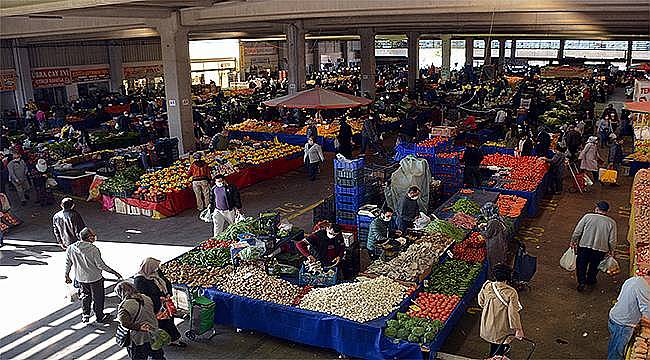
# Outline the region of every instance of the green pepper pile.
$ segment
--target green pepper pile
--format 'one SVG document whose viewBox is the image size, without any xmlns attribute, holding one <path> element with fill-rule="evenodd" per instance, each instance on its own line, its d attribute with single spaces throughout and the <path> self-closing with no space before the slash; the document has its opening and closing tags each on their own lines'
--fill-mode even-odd
<svg viewBox="0 0 650 360">
<path fill-rule="evenodd" d="M 425 318 L 419 318 L 411 317 L 404 313 L 397 313 L 396 319 L 387 321 L 387 327 L 385 330 L 385 335 L 392 338 L 408 341 L 413 343 L 428 344 L 434 340 L 438 332 L 444 325 L 440 320 L 432 320 Z"/>
<path fill-rule="evenodd" d="M 425 230 L 428 234 L 441 233 L 453 239 L 457 242 L 461 242 L 465 238 L 466 232 L 460 228 L 444 220 L 436 219 L 428 224 Z"/>
<path fill-rule="evenodd" d="M 456 213 L 461 212 L 470 215 L 476 215 L 480 213 L 480 206 L 473 201 L 466 198 L 460 198 L 451 206 L 451 210 Z"/>
<path fill-rule="evenodd" d="M 179 258 L 179 263 L 205 267 L 212 266 L 221 267 L 231 263 L 230 250 L 229 248 L 215 248 L 206 250 L 194 249 L 186 253 Z"/>
<path fill-rule="evenodd" d="M 482 267 L 482 263 L 472 263 L 460 260 L 449 259 L 441 265 L 431 277 L 425 282 L 425 291 L 430 293 L 439 294 L 463 296 L 472 285 L 474 281 L 480 273 Z"/>
<path fill-rule="evenodd" d="M 257 236 L 256 227 L 257 220 L 253 218 L 249 218 L 234 224 L 229 225 L 225 230 L 216 237 L 217 240 L 230 241 L 236 241 L 239 234 L 251 233 Z"/>
</svg>

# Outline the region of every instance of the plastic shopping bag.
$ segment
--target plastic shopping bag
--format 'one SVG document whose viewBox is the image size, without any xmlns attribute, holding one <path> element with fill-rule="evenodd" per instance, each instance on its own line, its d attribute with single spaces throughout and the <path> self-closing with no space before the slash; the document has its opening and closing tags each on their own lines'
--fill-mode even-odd
<svg viewBox="0 0 650 360">
<path fill-rule="evenodd" d="M 239 210 L 236 211 L 236 216 L 234 220 L 234 223 L 238 223 L 243 221 L 247 219 L 246 218 L 244 214 Z"/>
<path fill-rule="evenodd" d="M 610 170 L 602 168 L 600 168 L 599 171 L 599 180 L 604 183 L 616 183 L 617 179 L 617 171 L 615 170 Z"/>
<path fill-rule="evenodd" d="M 208 223 L 212 222 L 212 213 L 209 208 L 207 208 L 202 211 L 201 212 L 199 215 L 200 220 L 201 220 Z"/>
<path fill-rule="evenodd" d="M 620 273 L 620 267 L 617 261 L 611 256 L 607 256 L 606 258 L 601 261 L 598 267 L 599 270 L 611 276 L 616 275 Z"/>
<path fill-rule="evenodd" d="M 79 300 L 80 298 L 79 292 L 79 288 L 75 287 L 74 284 L 70 283 L 71 284 L 65 284 L 65 299 L 72 303 L 73 303 Z"/>
<path fill-rule="evenodd" d="M 431 222 L 431 218 L 422 212 L 420 212 L 420 216 L 419 217 L 415 219 L 414 226 L 415 230 L 418 230 L 423 229 Z"/>
<path fill-rule="evenodd" d="M 569 271 L 575 271 L 576 267 L 576 262 L 577 256 L 573 248 L 569 247 L 565 253 L 563 255 L 560 260 L 560 266 L 566 270 Z"/>
</svg>

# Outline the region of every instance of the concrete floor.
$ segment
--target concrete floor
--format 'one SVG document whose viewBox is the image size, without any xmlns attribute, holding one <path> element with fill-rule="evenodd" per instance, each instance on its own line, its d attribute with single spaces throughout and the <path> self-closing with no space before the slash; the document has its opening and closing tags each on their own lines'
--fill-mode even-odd
<svg viewBox="0 0 650 360">
<path fill-rule="evenodd" d="M 628 246 L 626 239 L 628 217 L 625 213 L 632 179 L 623 177 L 622 187 L 595 186 L 590 194 L 566 194 L 545 200 L 544 209 L 537 217 L 526 221 L 519 234 L 527 245 L 529 252 L 538 257 L 538 269 L 529 291 L 521 293 L 522 318 L 526 335 L 538 343 L 534 358 L 575 359 L 605 359 L 608 335 L 607 314 L 626 274 L 613 277 L 599 275 L 600 282 L 594 292 L 576 293 L 574 275 L 559 268 L 559 259 L 566 249 L 573 227 L 584 213 L 592 210 L 596 201 L 602 199 L 608 200 L 612 207 L 611 215 L 618 222 L 619 256 L 622 268 L 627 268 Z M 55 207 L 43 209 L 29 206 L 16 206 L 15 213 L 26 222 L 8 236 L 7 245 L 0 250 L 0 290 L 3 296 L 0 318 L 0 359 L 17 359 L 119 359 L 126 358 L 126 352 L 115 345 L 113 337 L 115 326 L 81 325 L 78 305 L 64 302 L 63 254 L 53 243 L 50 219 Z M 202 223 L 195 212 L 189 211 L 173 218 L 158 220 L 101 212 L 97 203 L 78 202 L 78 209 L 88 224 L 98 230 L 99 246 L 107 263 L 126 276 L 134 274 L 142 258 L 152 256 L 165 260 L 170 259 L 211 235 L 210 224 Z M 336 358 L 334 352 L 293 343 L 261 334 L 244 332 L 238 333 L 232 328 L 219 327 L 216 336 L 203 342 L 193 343 L 186 350 L 166 349 L 168 359 L 275 358 L 279 359 Z M 254 214 L 264 209 L 277 208 L 297 226 L 311 227 L 311 205 L 332 192 L 331 165 L 327 165 L 316 183 L 307 181 L 304 171 L 299 170 L 248 188 L 241 192 L 245 213 Z M 442 352 L 477 358 L 485 357 L 488 348 L 478 335 L 480 313 L 474 305 L 467 312 L 444 346 Z M 114 309 L 117 302 L 109 282 L 107 309 Z M 513 359 L 524 351 L 524 344 L 516 344 Z"/>
</svg>

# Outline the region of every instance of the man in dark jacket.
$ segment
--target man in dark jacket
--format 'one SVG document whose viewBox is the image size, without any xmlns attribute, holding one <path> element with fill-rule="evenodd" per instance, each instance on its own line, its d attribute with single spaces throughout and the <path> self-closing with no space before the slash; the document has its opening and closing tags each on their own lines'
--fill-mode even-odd
<svg viewBox="0 0 650 360">
<path fill-rule="evenodd" d="M 309 235 L 302 240 L 296 243 L 296 247 L 301 254 L 306 257 L 312 262 L 318 261 L 325 266 L 337 266 L 341 260 L 345 250 L 345 244 L 342 234 L 342 230 L 340 226 L 336 224 L 332 224 L 323 229 L 321 229 Z"/>
<path fill-rule="evenodd" d="M 472 142 L 468 142 L 462 159 L 464 163 L 464 183 L 466 186 L 475 187 L 480 186 L 481 182 L 480 165 L 484 157 L 484 156 L 480 149 Z"/>
<path fill-rule="evenodd" d="M 242 207 L 239 190 L 233 185 L 226 183 L 224 175 L 220 174 L 215 176 L 215 186 L 212 187 L 210 199 L 210 210 L 212 214 L 213 226 L 213 236 L 217 236 L 229 225 L 235 223 L 237 217 L 240 213 Z"/>
<path fill-rule="evenodd" d="M 418 201 L 420 194 L 420 189 L 416 186 L 412 186 L 408 189 L 407 193 L 402 201 L 400 208 L 400 225 L 399 227 L 403 234 L 410 228 L 413 228 L 414 222 L 419 216 L 420 211 Z"/>
<path fill-rule="evenodd" d="M 380 215 L 373 220 L 370 224 L 369 229 L 366 247 L 372 259 L 380 255 L 382 250 L 385 248 L 392 248 L 399 247 L 401 244 L 394 239 L 401 235 L 401 231 L 392 229 L 390 226 L 393 214 L 393 209 L 389 208 L 385 208 Z"/>
<path fill-rule="evenodd" d="M 570 154 L 571 160 L 576 160 L 579 153 L 582 141 L 580 133 L 577 131 L 575 126 L 571 126 L 567 132 L 565 136 L 565 140 L 566 146 Z"/>
<path fill-rule="evenodd" d="M 611 145 L 609 153 L 608 162 L 612 169 L 618 171 L 623 160 L 624 156 L 622 148 L 624 140 L 622 137 L 613 137 L 614 143 Z"/>
<path fill-rule="evenodd" d="M 70 198 L 65 198 L 61 200 L 61 210 L 53 216 L 53 229 L 55 237 L 60 246 L 65 249 L 72 244 L 80 240 L 79 235 L 80 231 L 85 228 L 85 224 L 81 216 L 74 208 L 74 201 Z"/>
<path fill-rule="evenodd" d="M 338 152 L 348 159 L 352 159 L 352 130 L 350 126 L 345 119 L 340 119 L 340 128 L 338 136 L 339 145 Z"/>
</svg>

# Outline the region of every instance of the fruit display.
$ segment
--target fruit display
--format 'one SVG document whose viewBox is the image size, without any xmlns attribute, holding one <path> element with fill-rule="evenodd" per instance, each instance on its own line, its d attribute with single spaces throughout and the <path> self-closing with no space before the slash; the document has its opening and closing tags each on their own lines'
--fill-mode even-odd
<svg viewBox="0 0 650 360">
<path fill-rule="evenodd" d="M 498 205 L 500 215 L 508 217 L 515 218 L 519 217 L 522 211 L 526 207 L 527 199 L 514 195 L 510 195 L 500 194 L 497 200 L 497 207 Z"/>
<path fill-rule="evenodd" d="M 217 248 L 229 248 L 232 243 L 232 242 L 214 238 L 211 238 L 201 243 L 198 248 L 203 250 L 207 250 Z"/>
<path fill-rule="evenodd" d="M 454 203 L 450 208 L 453 212 L 458 213 L 462 213 L 472 215 L 476 215 L 480 213 L 480 206 L 473 201 L 466 198 L 461 198 L 454 202 Z"/>
<path fill-rule="evenodd" d="M 449 317 L 462 298 L 456 295 L 434 294 L 425 292 L 421 292 L 413 302 L 415 304 L 409 307 L 407 314 L 412 317 L 425 318 L 433 320 L 439 320 L 443 323 L 447 321 Z"/>
<path fill-rule="evenodd" d="M 435 219 L 428 224 L 425 230 L 428 233 L 434 233 L 438 232 L 443 234 L 453 239 L 457 242 L 461 241 L 465 238 L 466 232 L 455 225 L 454 225 L 445 220 Z"/>
<path fill-rule="evenodd" d="M 476 218 L 461 212 L 456 213 L 450 218 L 446 221 L 460 228 L 468 230 L 473 229 L 476 225 L 477 221 Z"/>
<path fill-rule="evenodd" d="M 546 111 L 541 115 L 539 116 L 539 120 L 543 122 L 549 126 L 559 126 L 567 124 L 571 124 L 575 123 L 577 119 L 577 115 L 575 111 L 571 107 L 567 105 L 562 103 L 556 102 L 552 108 Z"/>
<path fill-rule="evenodd" d="M 160 268 L 172 284 L 183 284 L 192 287 L 198 286 L 206 288 L 215 286 L 221 277 L 233 271 L 233 267 L 229 265 L 223 267 L 211 266 L 204 267 L 181 263 L 177 260 L 173 260 L 161 265 Z"/>
<path fill-rule="evenodd" d="M 473 263 L 460 260 L 451 259 L 446 261 L 436 269 L 429 279 L 425 280 L 424 288 L 426 292 L 463 296 L 465 292 L 469 289 L 480 272 L 482 267 L 482 263 Z"/>
<path fill-rule="evenodd" d="M 437 334 L 443 327 L 444 323 L 438 320 L 432 320 L 422 317 L 412 317 L 404 313 L 398 313 L 395 319 L 387 321 L 387 326 L 384 332 L 384 335 L 391 338 L 407 341 L 414 343 L 425 344 L 431 343 L 435 338 Z"/>
<path fill-rule="evenodd" d="M 485 155 L 481 164 L 487 166 L 495 166 L 505 168 L 509 168 L 509 173 L 502 177 L 506 181 L 503 187 L 511 190 L 526 191 L 530 192 L 535 191 L 543 179 L 549 168 L 548 163 L 542 158 L 527 156 L 516 157 L 512 155 L 500 154 L 496 153 L 494 154 Z"/>
<path fill-rule="evenodd" d="M 265 122 L 252 119 L 249 119 L 245 121 L 238 124 L 233 124 L 228 126 L 227 129 L 236 131 L 255 132 L 282 133 L 292 133 L 291 128 L 290 128 L 283 124 L 278 122 Z"/>
<path fill-rule="evenodd" d="M 333 139 L 338 135 L 340 128 L 338 121 L 335 121 L 329 124 L 316 124 L 317 131 L 318 135 L 327 138 Z M 348 119 L 347 122 L 350 127 L 351 127 L 353 135 L 360 133 L 363 127 L 363 121 L 356 119 Z M 306 135 L 307 130 L 309 126 L 306 126 L 295 133 L 301 135 Z"/>
<path fill-rule="evenodd" d="M 224 151 L 217 151 L 206 154 L 205 158 L 210 166 L 214 166 L 221 160 L 229 161 L 235 168 L 240 169 L 249 166 L 259 165 L 265 163 L 288 156 L 296 155 L 302 151 L 302 147 L 274 141 L 260 141 L 262 142 L 244 143 L 240 144 L 235 148 Z"/>
<path fill-rule="evenodd" d="M 248 264 L 237 268 L 232 272 L 218 279 L 216 287 L 221 291 L 244 297 L 285 305 L 291 305 L 301 292 L 301 288 L 282 279 L 270 276 L 265 271 L 263 267 L 258 264 Z"/>
<path fill-rule="evenodd" d="M 637 334 L 633 339 L 629 360 L 650 360 L 650 328 L 647 323 L 642 323 L 640 330 Z"/>
<path fill-rule="evenodd" d="M 436 136 L 430 139 L 424 140 L 416 144 L 417 148 L 418 147 L 436 148 L 439 144 L 440 145 L 444 144 L 450 139 L 446 137 Z"/>
<path fill-rule="evenodd" d="M 362 323 L 381 317 L 389 315 L 393 309 L 401 303 L 409 288 L 385 276 L 380 276 L 373 279 L 359 279 L 355 282 L 343 283 L 329 287 L 313 289 L 303 297 L 299 307 L 306 310 L 321 312 L 342 317 L 354 321 Z"/>
<path fill-rule="evenodd" d="M 373 262 L 367 270 L 368 273 L 390 277 L 392 279 L 411 282 L 416 282 L 419 276 L 429 272 L 434 264 L 438 261 L 439 252 L 436 252 L 437 247 L 434 243 L 428 242 L 421 242 L 423 243 L 413 244 L 405 251 L 400 252 L 398 256 L 386 262 L 379 259 Z"/>
<path fill-rule="evenodd" d="M 481 234 L 476 232 L 472 232 L 468 238 L 459 244 L 455 245 L 453 251 L 453 258 L 459 260 L 471 262 L 480 263 L 486 258 L 487 252 L 485 245 L 485 238 Z"/>
</svg>

